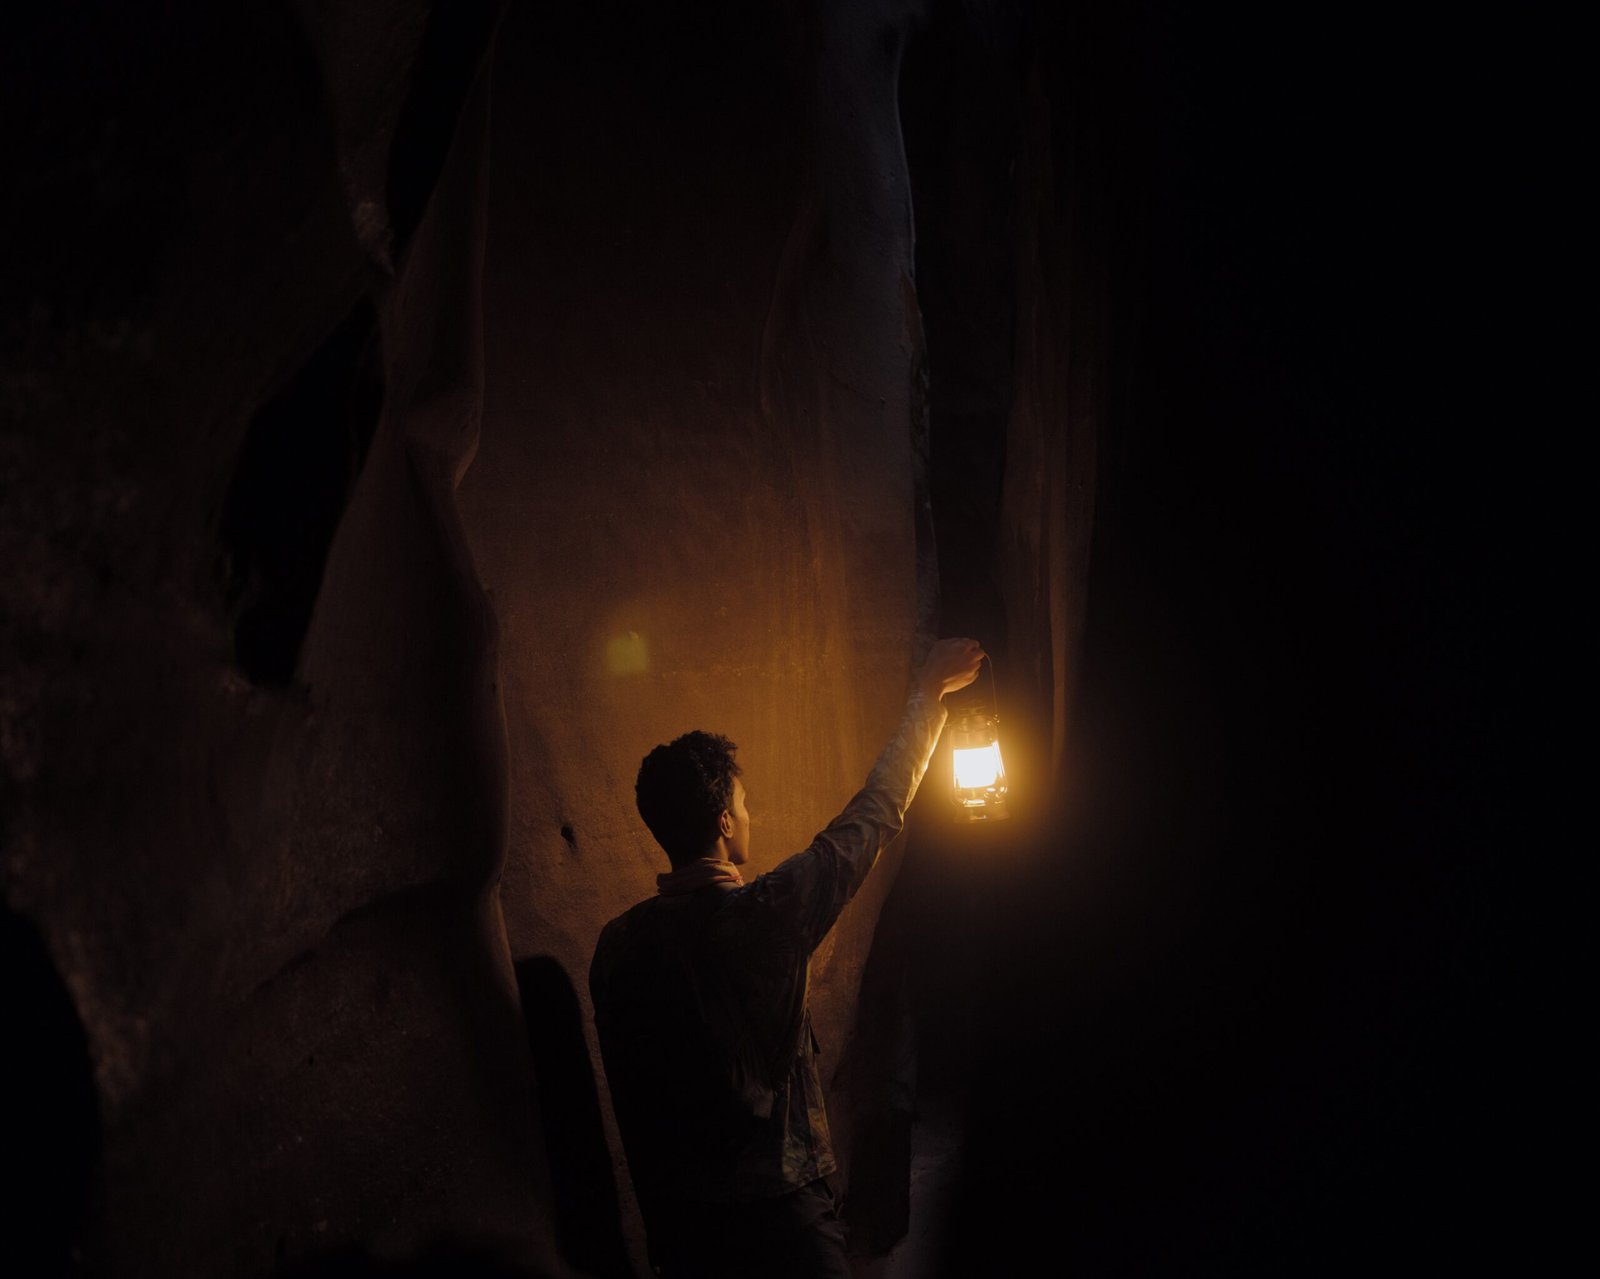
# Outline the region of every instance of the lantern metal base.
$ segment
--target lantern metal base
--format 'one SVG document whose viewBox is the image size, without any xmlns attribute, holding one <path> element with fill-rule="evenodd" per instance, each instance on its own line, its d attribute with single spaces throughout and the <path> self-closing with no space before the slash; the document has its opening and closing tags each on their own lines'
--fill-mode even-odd
<svg viewBox="0 0 1600 1279">
<path fill-rule="evenodd" d="M 1010 814 L 1004 800 L 999 800 L 969 805 L 957 803 L 956 818 L 957 823 L 972 823 L 995 822 L 1009 819 Z"/>
</svg>

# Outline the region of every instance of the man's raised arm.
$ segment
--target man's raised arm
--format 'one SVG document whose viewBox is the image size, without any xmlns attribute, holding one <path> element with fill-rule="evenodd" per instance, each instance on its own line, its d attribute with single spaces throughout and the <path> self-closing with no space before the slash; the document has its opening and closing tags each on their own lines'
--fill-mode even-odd
<svg viewBox="0 0 1600 1279">
<path fill-rule="evenodd" d="M 884 845 L 902 829 L 904 816 L 925 773 L 947 717 L 941 698 L 974 682 L 985 654 L 976 640 L 952 637 L 936 642 L 922 666 L 897 729 L 876 760 L 863 787 L 805 850 L 755 881 L 800 928 L 809 949 L 818 945 L 871 869 Z"/>
</svg>

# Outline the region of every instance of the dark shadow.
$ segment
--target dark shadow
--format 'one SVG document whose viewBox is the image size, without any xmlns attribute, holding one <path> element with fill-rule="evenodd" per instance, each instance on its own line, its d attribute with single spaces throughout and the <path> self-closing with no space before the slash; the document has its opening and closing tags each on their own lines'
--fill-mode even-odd
<svg viewBox="0 0 1600 1279">
<path fill-rule="evenodd" d="M 904 867 L 882 908 L 862 977 L 853 1032 L 832 1085 L 830 1107 L 849 1107 L 851 1131 L 850 1178 L 843 1209 L 852 1254 L 866 1257 L 885 1256 L 906 1233 L 910 1219 L 912 1127 L 917 1079 L 916 1044 L 907 987 L 908 907 Z"/>
<path fill-rule="evenodd" d="M 1017 322 L 1014 165 L 1021 147 L 1020 110 L 1021 50 L 1026 45 L 1019 5 L 980 12 L 951 0 L 937 0 L 907 44 L 899 85 L 900 118 L 916 221 L 915 254 L 916 290 L 927 347 L 931 498 L 938 556 L 942 633 L 982 635 L 990 652 L 1003 652 L 1005 614 L 994 575 L 1013 388 L 1013 348 Z"/>
<path fill-rule="evenodd" d="M 383 1276 L 413 1279 L 543 1279 L 548 1271 L 515 1260 L 493 1246 L 442 1238 L 430 1244 L 415 1257 L 399 1259 L 378 1257 L 361 1245 L 353 1244 L 334 1248 L 278 1269 L 277 1273 L 289 1279 L 378 1279 Z"/>
<path fill-rule="evenodd" d="M 383 404 L 383 374 L 377 312 L 370 300 L 363 300 L 290 379 L 252 418 L 223 507 L 220 532 L 225 554 L 223 572 L 227 603 L 236 611 L 234 638 L 238 665 L 253 682 L 274 687 L 291 680 L 320 586 L 332 539 L 365 459 Z"/>
<path fill-rule="evenodd" d="M 469 90 L 489 46 L 502 6 L 500 0 L 458 0 L 450 4 L 433 4 L 412 76 L 411 88 L 399 118 L 389 154 L 387 200 L 394 241 L 394 255 L 397 260 L 420 223 L 443 168 Z"/>
<path fill-rule="evenodd" d="M 1356 27 L 1287 21 L 1272 38 L 1295 56 L 1262 58 L 1254 34 L 1267 11 L 1088 4 L 1047 9 L 1039 45 L 1050 162 L 1069 198 L 1051 215 L 1069 275 L 1046 284 L 1070 297 L 1108 257 L 1132 332 L 1087 320 L 1070 333 L 1076 350 L 1107 348 L 1110 392 L 1084 637 L 1072 655 L 1084 675 L 1061 828 L 1027 883 L 1004 900 L 1005 944 L 974 1039 L 985 1045 L 942 1275 L 1056 1272 L 1090 1276 L 1339 1275 L 1362 1272 L 1537 1272 L 1543 1204 L 1518 1199 L 1527 1165 L 1531 1055 L 1516 1052 L 1514 937 L 1496 911 L 1502 855 L 1493 698 L 1510 678 L 1485 629 L 1507 599 L 1495 574 L 1507 522 L 1480 509 L 1496 485 L 1449 397 L 1461 350 L 1448 311 L 1483 312 L 1450 290 L 1464 251 L 1449 235 L 1460 223 L 1396 124 L 1418 92 L 1417 65 L 1393 53 L 1432 36 L 1397 20 L 1378 42 Z"/>
<path fill-rule="evenodd" d="M 7 1187 L 7 1259 L 22 1261 L 17 1272 L 46 1278 L 82 1270 L 81 1246 L 102 1147 L 101 1125 L 86 1035 L 74 1004 L 33 923 L 9 910 L 0 909 L 0 967 L 5 972 L 12 1034 L 8 1037 L 6 1073 L 13 1110 L 1 1148 L 4 1152 L 0 1178 Z"/>
<path fill-rule="evenodd" d="M 581 1010 L 574 987 L 561 965 L 551 956 L 535 956 L 515 962 L 515 971 L 537 1079 L 539 1104 L 552 1180 L 553 1205 L 562 1254 L 567 1261 L 599 1279 L 632 1279 L 623 1241 L 620 1205 L 602 1119 L 595 1077 L 583 1031 Z"/>
</svg>

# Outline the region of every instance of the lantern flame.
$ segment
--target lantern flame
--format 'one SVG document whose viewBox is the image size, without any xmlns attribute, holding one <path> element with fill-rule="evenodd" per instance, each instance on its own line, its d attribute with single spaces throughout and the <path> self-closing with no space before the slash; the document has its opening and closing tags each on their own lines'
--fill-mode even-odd
<svg viewBox="0 0 1600 1279">
<path fill-rule="evenodd" d="M 959 789 L 984 789 L 994 786 L 1002 774 L 998 742 L 992 742 L 984 746 L 974 748 L 956 749 L 952 752 L 956 784 Z"/>
<path fill-rule="evenodd" d="M 1007 779 L 998 738 L 998 719 L 992 705 L 978 701 L 967 705 L 960 713 L 951 733 L 952 797 L 961 822 L 995 822 L 1007 819 Z"/>
</svg>

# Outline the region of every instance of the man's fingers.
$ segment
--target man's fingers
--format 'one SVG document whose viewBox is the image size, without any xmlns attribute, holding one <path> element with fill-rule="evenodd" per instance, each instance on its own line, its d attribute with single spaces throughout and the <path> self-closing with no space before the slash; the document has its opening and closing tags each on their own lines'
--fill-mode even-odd
<svg viewBox="0 0 1600 1279">
<path fill-rule="evenodd" d="M 948 637 L 941 640 L 929 656 L 926 669 L 931 676 L 942 679 L 948 692 L 967 687 L 977 679 L 981 671 L 981 666 L 987 655 L 979 641 L 969 637 Z"/>
</svg>

